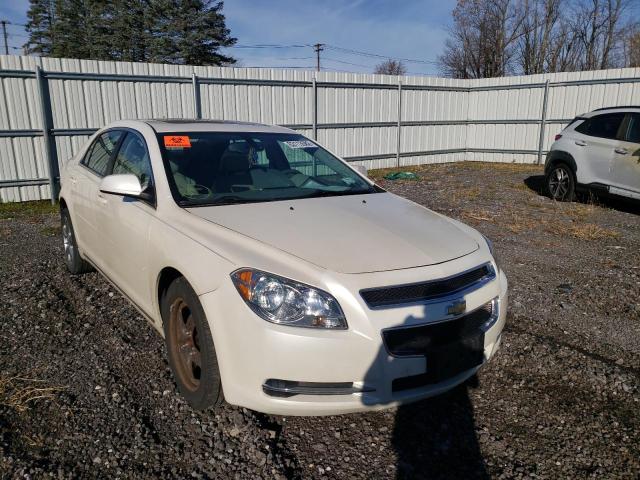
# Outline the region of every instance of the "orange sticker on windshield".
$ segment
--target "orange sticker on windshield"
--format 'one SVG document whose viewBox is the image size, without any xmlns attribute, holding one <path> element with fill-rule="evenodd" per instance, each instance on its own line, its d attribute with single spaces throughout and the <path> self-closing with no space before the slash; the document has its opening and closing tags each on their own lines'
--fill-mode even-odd
<svg viewBox="0 0 640 480">
<path fill-rule="evenodd" d="M 169 136 L 164 136 L 164 146 L 169 148 L 172 147 L 176 147 L 187 148 L 191 147 L 190 138 L 187 136 L 181 136 L 171 135 Z"/>
</svg>

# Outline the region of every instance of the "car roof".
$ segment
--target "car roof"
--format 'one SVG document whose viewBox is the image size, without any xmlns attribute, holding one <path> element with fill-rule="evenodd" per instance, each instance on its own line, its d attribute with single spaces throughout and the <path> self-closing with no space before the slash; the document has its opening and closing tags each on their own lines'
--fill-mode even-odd
<svg viewBox="0 0 640 480">
<path fill-rule="evenodd" d="M 613 113 L 618 112 L 622 113 L 629 112 L 640 112 L 640 106 L 617 106 L 613 107 L 607 107 L 599 108 L 587 113 L 581 115 L 579 117 L 588 118 L 605 113 Z"/>
<path fill-rule="evenodd" d="M 297 133 L 292 130 L 287 128 L 273 125 L 267 125 L 258 123 L 226 120 L 190 119 L 149 119 L 143 121 L 149 125 L 158 133 L 173 132 L 243 132 L 270 133 Z"/>
</svg>

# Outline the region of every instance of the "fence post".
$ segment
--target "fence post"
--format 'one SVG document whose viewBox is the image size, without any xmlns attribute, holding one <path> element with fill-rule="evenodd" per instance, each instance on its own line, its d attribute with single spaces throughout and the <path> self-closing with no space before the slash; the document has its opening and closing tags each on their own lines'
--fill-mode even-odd
<svg viewBox="0 0 640 480">
<path fill-rule="evenodd" d="M 542 162 L 542 154 L 543 150 L 545 133 L 546 129 L 547 109 L 548 102 L 549 84 L 549 79 L 547 79 L 545 83 L 543 99 L 542 110 L 540 125 L 539 137 L 538 152 L 537 163 L 539 166 Z"/>
<path fill-rule="evenodd" d="M 318 108 L 317 83 L 315 73 L 312 82 L 312 132 L 313 140 L 317 141 Z M 317 176 L 317 164 L 315 154 L 312 158 L 312 167 L 313 177 Z"/>
<path fill-rule="evenodd" d="M 313 95 L 312 102 L 312 131 L 313 139 L 317 141 L 317 134 L 318 112 L 318 104 L 317 87 L 317 83 L 315 75 L 312 82 L 312 97 Z"/>
<path fill-rule="evenodd" d="M 56 203 L 58 190 L 58 181 L 59 172 L 55 140 L 51 134 L 53 123 L 50 95 L 48 85 L 48 81 L 39 65 L 35 70 L 36 81 L 40 99 L 40 105 L 42 121 L 42 129 L 44 145 L 44 150 L 49 168 L 49 182 L 52 205 Z"/>
<path fill-rule="evenodd" d="M 396 165 L 399 169 L 400 165 L 401 141 L 401 131 L 402 109 L 402 84 L 399 78 L 398 85 L 398 102 L 397 125 L 397 130 L 396 161 Z"/>
<path fill-rule="evenodd" d="M 202 117 L 201 103 L 200 86 L 198 80 L 198 78 L 194 72 L 192 75 L 193 94 L 194 98 L 194 102 L 195 118 L 200 120 Z"/>
</svg>

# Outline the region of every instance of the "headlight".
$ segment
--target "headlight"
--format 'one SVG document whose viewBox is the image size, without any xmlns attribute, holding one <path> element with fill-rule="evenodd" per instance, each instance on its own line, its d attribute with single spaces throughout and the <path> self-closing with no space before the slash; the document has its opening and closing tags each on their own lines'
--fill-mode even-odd
<svg viewBox="0 0 640 480">
<path fill-rule="evenodd" d="M 231 274 L 232 280 L 240 295 L 251 309 L 263 319 L 276 324 L 304 327 L 335 329 L 347 329 L 347 324 L 344 315 L 336 299 L 326 292 L 298 282 L 268 273 L 252 269 L 240 269 Z"/>
<path fill-rule="evenodd" d="M 483 235 L 483 237 L 485 240 L 487 244 L 491 254 L 495 262 L 499 270 L 500 268 L 500 264 L 498 256 L 495 250 L 493 242 L 490 239 Z"/>
</svg>

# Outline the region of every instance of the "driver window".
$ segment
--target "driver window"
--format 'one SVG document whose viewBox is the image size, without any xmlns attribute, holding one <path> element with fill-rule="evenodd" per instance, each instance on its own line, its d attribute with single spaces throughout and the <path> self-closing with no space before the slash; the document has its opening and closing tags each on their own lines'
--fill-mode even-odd
<svg viewBox="0 0 640 480">
<path fill-rule="evenodd" d="M 113 174 L 133 174 L 138 178 L 143 188 L 149 185 L 152 177 L 150 161 L 147 149 L 145 143 L 138 135 L 128 132 L 118 152 L 113 169 Z"/>
</svg>

